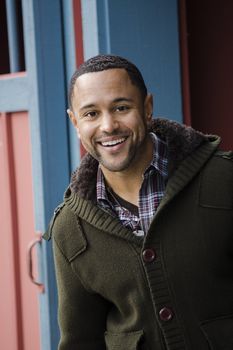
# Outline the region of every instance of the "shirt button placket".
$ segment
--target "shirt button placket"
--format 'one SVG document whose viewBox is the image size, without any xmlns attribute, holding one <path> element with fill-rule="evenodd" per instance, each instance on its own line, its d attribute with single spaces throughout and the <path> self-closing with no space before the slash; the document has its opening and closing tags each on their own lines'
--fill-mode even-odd
<svg viewBox="0 0 233 350">
<path fill-rule="evenodd" d="M 154 249 L 150 248 L 143 249 L 142 256 L 145 263 L 151 263 L 156 260 L 156 253 Z M 171 308 L 167 307 L 163 307 L 159 312 L 159 317 L 161 321 L 166 322 L 172 320 L 173 316 L 173 312 Z"/>
</svg>

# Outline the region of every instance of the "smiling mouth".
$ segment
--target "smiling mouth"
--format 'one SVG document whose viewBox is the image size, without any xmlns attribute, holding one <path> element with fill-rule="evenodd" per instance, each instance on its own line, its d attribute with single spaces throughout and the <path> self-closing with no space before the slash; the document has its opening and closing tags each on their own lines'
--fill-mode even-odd
<svg viewBox="0 0 233 350">
<path fill-rule="evenodd" d="M 104 147 L 112 147 L 123 143 L 128 138 L 126 137 L 122 138 L 120 138 L 115 140 L 111 140 L 102 142 L 98 142 Z"/>
</svg>

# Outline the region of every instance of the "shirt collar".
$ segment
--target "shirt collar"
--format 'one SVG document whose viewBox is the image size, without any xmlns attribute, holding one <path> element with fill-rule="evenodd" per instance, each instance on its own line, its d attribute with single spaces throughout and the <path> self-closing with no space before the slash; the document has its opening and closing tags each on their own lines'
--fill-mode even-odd
<svg viewBox="0 0 233 350">
<path fill-rule="evenodd" d="M 162 177 L 167 178 L 168 174 L 167 166 L 168 164 L 168 155 L 167 144 L 156 135 L 155 133 L 151 132 L 150 134 L 152 141 L 154 145 L 153 150 L 153 155 L 152 160 L 149 166 L 146 170 L 144 174 L 145 174 L 150 171 L 151 167 L 158 171 L 161 175 Z"/>
<path fill-rule="evenodd" d="M 98 169 L 97 174 L 96 191 L 97 195 L 97 201 L 100 200 L 107 200 L 108 202 L 108 197 L 106 188 L 103 174 L 101 169 L 99 165 Z"/>
</svg>

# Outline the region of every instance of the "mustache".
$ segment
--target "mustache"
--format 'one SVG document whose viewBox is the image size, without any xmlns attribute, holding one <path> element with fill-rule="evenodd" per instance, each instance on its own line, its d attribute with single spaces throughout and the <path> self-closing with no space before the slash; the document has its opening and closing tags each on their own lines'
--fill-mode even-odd
<svg viewBox="0 0 233 350">
<path fill-rule="evenodd" d="M 108 132 L 104 131 L 95 138 L 97 140 L 103 137 L 121 136 L 119 137 L 129 136 L 130 132 L 127 130 L 115 130 L 117 131 Z"/>
</svg>

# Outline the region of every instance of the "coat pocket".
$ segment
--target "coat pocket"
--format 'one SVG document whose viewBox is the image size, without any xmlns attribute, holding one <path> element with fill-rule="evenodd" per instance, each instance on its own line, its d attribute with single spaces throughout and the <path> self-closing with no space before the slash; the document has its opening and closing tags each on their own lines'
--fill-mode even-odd
<svg viewBox="0 0 233 350">
<path fill-rule="evenodd" d="M 211 350 L 232 350 L 233 348 L 233 315 L 223 317 L 211 320 L 209 320 L 205 322 L 201 325 L 201 328 L 206 338 L 208 343 Z"/>
<path fill-rule="evenodd" d="M 127 333 L 116 333 L 106 332 L 105 335 L 106 349 L 109 350 L 138 350 L 140 349 L 139 345 L 143 338 L 143 332 L 141 329 L 140 331 L 136 331 Z"/>
</svg>

